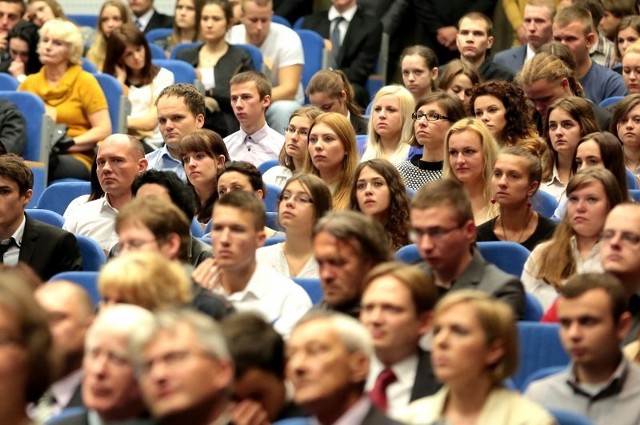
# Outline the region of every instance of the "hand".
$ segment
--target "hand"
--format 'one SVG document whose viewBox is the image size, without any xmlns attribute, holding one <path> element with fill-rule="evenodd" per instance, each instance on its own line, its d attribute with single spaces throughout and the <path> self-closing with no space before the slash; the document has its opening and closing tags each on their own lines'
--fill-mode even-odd
<svg viewBox="0 0 640 425">
<path fill-rule="evenodd" d="M 25 66 L 23 62 L 17 60 L 13 60 L 10 65 L 8 69 L 9 73 L 15 77 L 17 78 L 18 76 L 26 74 L 25 73 Z"/>
<path fill-rule="evenodd" d="M 450 49 L 452 44 L 455 46 L 457 33 L 457 28 L 453 26 L 448 26 L 446 27 L 442 27 L 437 30 L 437 39 L 439 43 L 446 47 Z"/>
<path fill-rule="evenodd" d="M 516 32 L 517 38 L 523 46 L 527 44 L 527 32 L 523 25 L 522 27 L 518 28 Z"/>
<path fill-rule="evenodd" d="M 206 96 L 205 99 L 205 106 L 207 110 L 211 113 L 215 112 L 220 111 L 220 108 L 218 103 L 216 99 L 212 97 Z"/>
<path fill-rule="evenodd" d="M 266 412 L 262 405 L 255 401 L 249 399 L 245 399 L 233 405 L 230 412 L 234 425 L 271 425 Z"/>
<path fill-rule="evenodd" d="M 200 286 L 212 290 L 221 284 L 221 275 L 215 258 L 207 258 L 196 267 L 192 273 L 192 279 Z"/>
<path fill-rule="evenodd" d="M 116 79 L 122 84 L 126 84 L 125 83 L 127 76 L 125 69 L 117 65 L 116 64 L 115 71 L 116 75 Z"/>
<path fill-rule="evenodd" d="M 7 50 L 8 45 L 8 41 L 7 39 L 8 33 L 6 32 L 0 32 L 0 50 Z"/>
<path fill-rule="evenodd" d="M 67 153 L 71 147 L 72 148 L 75 144 L 75 143 L 74 139 L 68 136 L 65 137 L 65 138 L 57 142 L 52 148 L 52 153 L 57 154 L 57 155 Z"/>
</svg>

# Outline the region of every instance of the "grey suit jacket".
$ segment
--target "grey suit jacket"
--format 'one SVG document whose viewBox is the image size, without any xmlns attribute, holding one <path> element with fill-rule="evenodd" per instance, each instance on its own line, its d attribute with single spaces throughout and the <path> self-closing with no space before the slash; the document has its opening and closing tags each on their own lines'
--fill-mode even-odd
<svg viewBox="0 0 640 425">
<path fill-rule="evenodd" d="M 501 65 L 510 69 L 515 73 L 519 72 L 522 68 L 526 57 L 527 47 L 526 45 L 517 47 L 502 51 L 496 54 L 493 59 L 494 63 Z"/>
</svg>

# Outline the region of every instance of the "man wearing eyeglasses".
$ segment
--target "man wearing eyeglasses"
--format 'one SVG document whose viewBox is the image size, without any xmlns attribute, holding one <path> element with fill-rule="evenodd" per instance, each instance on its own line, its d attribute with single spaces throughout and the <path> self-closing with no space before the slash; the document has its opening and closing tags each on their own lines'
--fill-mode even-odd
<svg viewBox="0 0 640 425">
<path fill-rule="evenodd" d="M 604 270 L 616 276 L 622 283 L 629 301 L 629 309 L 633 317 L 631 327 L 625 338 L 624 343 L 635 341 L 640 330 L 640 204 L 624 203 L 613 208 L 608 215 L 601 235 L 600 256 Z"/>
<path fill-rule="evenodd" d="M 524 311 L 524 289 L 519 279 L 502 271 L 485 260 L 475 246 L 476 232 L 470 200 L 463 187 L 449 178 L 440 181 L 429 183 L 421 188 L 412 199 L 410 214 L 413 240 L 421 257 L 424 261 L 422 265 L 427 273 L 432 275 L 441 297 L 449 291 L 464 289 L 474 289 L 487 292 L 510 305 L 518 317 L 522 318 Z"/>
</svg>

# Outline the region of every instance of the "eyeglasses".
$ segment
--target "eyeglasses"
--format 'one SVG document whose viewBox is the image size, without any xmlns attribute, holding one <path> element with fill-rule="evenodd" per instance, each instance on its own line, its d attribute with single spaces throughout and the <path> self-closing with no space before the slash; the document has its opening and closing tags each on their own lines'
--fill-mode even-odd
<svg viewBox="0 0 640 425">
<path fill-rule="evenodd" d="M 415 121 L 419 121 L 423 119 L 424 117 L 429 122 L 435 122 L 441 120 L 448 120 L 450 119 L 446 116 L 442 115 L 433 111 L 430 111 L 426 113 L 427 114 L 420 112 L 416 112 L 412 113 L 412 119 Z"/>
<path fill-rule="evenodd" d="M 284 127 L 284 131 L 291 136 L 293 136 L 297 132 L 300 136 L 307 137 L 309 133 L 309 129 L 304 128 L 300 128 L 296 129 L 296 128 L 292 126 Z"/>
<path fill-rule="evenodd" d="M 625 231 L 619 232 L 612 230 L 604 230 L 601 234 L 601 241 L 609 241 L 619 234 L 620 240 L 626 244 L 634 247 L 640 245 L 640 234 L 632 232 Z"/>
<path fill-rule="evenodd" d="M 309 195 L 305 194 L 294 194 L 287 192 L 283 192 L 278 198 L 279 202 L 286 202 L 290 200 L 298 204 L 313 204 L 313 199 Z"/>
<path fill-rule="evenodd" d="M 447 228 L 439 226 L 421 229 L 417 228 L 412 228 L 409 233 L 410 239 L 415 243 L 421 240 L 425 235 L 429 236 L 430 240 L 433 242 L 438 242 L 448 234 L 462 227 L 462 225 L 458 225 L 458 226 Z"/>
</svg>

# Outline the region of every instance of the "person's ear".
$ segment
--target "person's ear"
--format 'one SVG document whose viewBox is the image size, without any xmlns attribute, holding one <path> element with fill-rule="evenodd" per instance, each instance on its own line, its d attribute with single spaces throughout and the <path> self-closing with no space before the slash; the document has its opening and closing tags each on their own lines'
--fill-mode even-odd
<svg viewBox="0 0 640 425">
<path fill-rule="evenodd" d="M 530 199 L 535 194 L 538 189 L 539 185 L 539 182 L 535 181 L 531 181 L 533 182 L 530 182 L 527 194 Z"/>
<path fill-rule="evenodd" d="M 216 164 L 218 168 L 219 168 L 225 165 L 226 159 L 224 155 L 218 155 L 216 158 Z"/>
<path fill-rule="evenodd" d="M 431 329 L 433 321 L 433 311 L 426 311 L 428 312 L 421 313 L 418 317 L 418 332 L 420 336 L 427 334 Z"/>
<path fill-rule="evenodd" d="M 271 96 L 269 95 L 265 95 L 262 100 L 263 107 L 265 108 L 265 109 L 269 107 L 271 103 Z"/>
<path fill-rule="evenodd" d="M 27 204 L 31 201 L 33 194 L 33 190 L 31 189 L 27 189 L 29 190 L 25 191 L 23 203 L 23 208 L 25 208 Z"/>
<path fill-rule="evenodd" d="M 494 38 L 493 36 L 489 36 L 487 39 L 487 50 L 491 48 L 494 42 Z"/>
<path fill-rule="evenodd" d="M 351 383 L 360 383 L 366 381 L 369 370 L 370 363 L 370 359 L 368 355 L 361 351 L 357 351 L 350 354 L 348 362 L 351 375 Z"/>
</svg>

